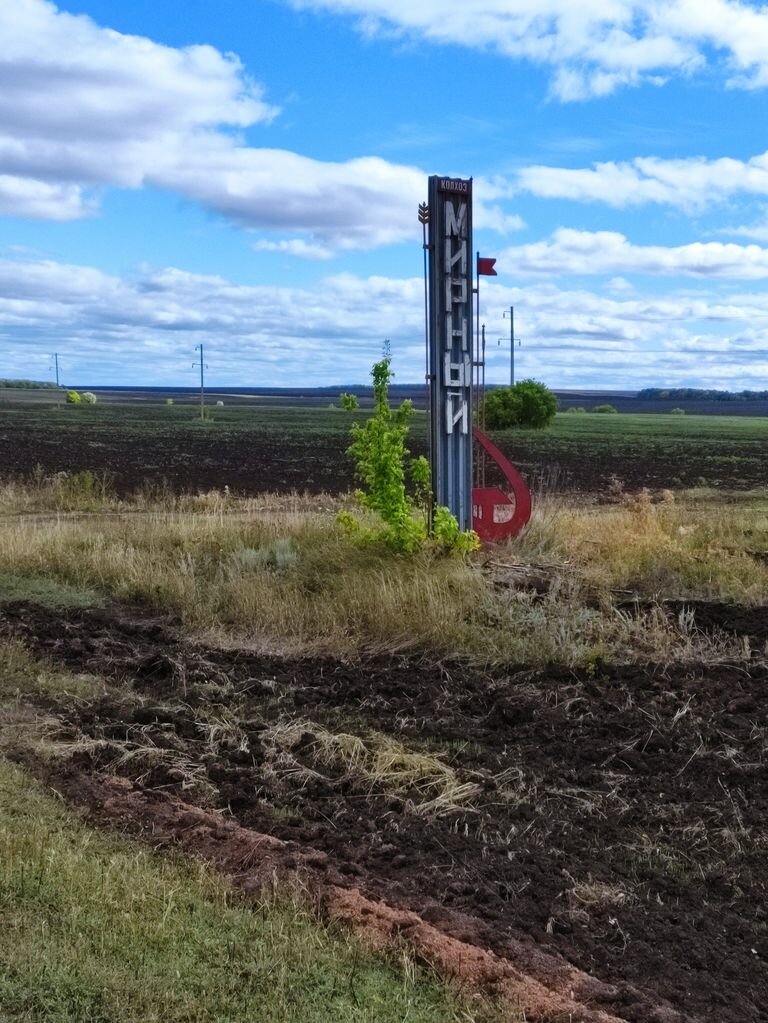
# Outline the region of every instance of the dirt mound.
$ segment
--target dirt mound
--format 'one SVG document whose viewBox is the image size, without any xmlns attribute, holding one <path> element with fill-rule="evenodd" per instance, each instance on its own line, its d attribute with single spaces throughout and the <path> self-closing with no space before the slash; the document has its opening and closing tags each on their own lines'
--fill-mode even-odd
<svg viewBox="0 0 768 1023">
<path fill-rule="evenodd" d="M 259 894 L 272 887 L 298 880 L 314 897 L 324 918 L 346 925 L 375 948 L 384 949 L 408 945 L 441 974 L 458 982 L 464 991 L 496 999 L 523 1012 L 531 1022 L 569 1019 L 576 1023 L 622 1023 L 622 1018 L 582 1004 L 580 998 L 610 997 L 615 991 L 569 966 L 557 957 L 538 954 L 536 972 L 548 978 L 547 985 L 514 967 L 511 955 L 503 959 L 475 946 L 449 937 L 416 915 L 367 898 L 356 888 L 346 887 L 327 856 L 317 850 L 307 849 L 243 827 L 160 792 L 149 792 L 125 779 L 68 772 L 59 775 L 42 772 L 70 801 L 86 809 L 93 820 L 149 838 L 157 848 L 175 847 L 200 857 L 225 873 L 243 892 Z M 662 1009 L 650 1018 L 662 1023 L 679 1023 L 679 1014 Z M 523 950 L 523 962 L 526 967 L 532 956 Z"/>
<path fill-rule="evenodd" d="M 603 666 L 591 674 L 556 667 L 483 673 L 463 664 L 431 665 L 415 659 L 377 660 L 358 666 L 323 660 L 285 660 L 186 645 L 162 622 L 109 611 L 74 611 L 64 615 L 20 605 L 0 613 L 0 630 L 21 636 L 36 650 L 123 683 L 134 700 L 107 698 L 70 714 L 69 727 L 97 741 L 77 762 L 78 771 L 120 771 L 131 784 L 190 798 L 189 778 L 205 780 L 204 801 L 230 811 L 240 827 L 287 842 L 290 850 L 320 855 L 335 888 L 358 889 L 362 897 L 414 914 L 442 935 L 493 953 L 546 986 L 572 968 L 603 982 L 580 988 L 579 1001 L 633 1023 L 676 1018 L 736 1023 L 764 1017 L 768 996 L 768 912 L 765 907 L 768 834 L 766 666 L 754 660 L 738 664 Z M 237 712 L 237 731 L 231 743 L 211 748 L 211 707 L 222 717 Z M 121 761 L 109 746 L 139 740 L 174 756 Z M 434 779 L 402 782 L 403 757 L 419 755 Z M 385 753 L 400 765 L 377 773 L 370 763 Z"/>
</svg>

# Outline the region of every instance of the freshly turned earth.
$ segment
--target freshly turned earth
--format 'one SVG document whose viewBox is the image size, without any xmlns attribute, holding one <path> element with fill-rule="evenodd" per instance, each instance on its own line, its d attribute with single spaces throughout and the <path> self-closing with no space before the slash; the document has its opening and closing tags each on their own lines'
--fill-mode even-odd
<svg viewBox="0 0 768 1023">
<path fill-rule="evenodd" d="M 211 407 L 212 422 L 200 423 L 190 405 L 168 407 L 150 403 L 100 405 L 81 409 L 50 405 L 0 403 L 0 477 L 26 477 L 38 468 L 45 474 L 82 470 L 107 474 L 116 493 L 127 494 L 148 485 L 166 487 L 175 493 L 229 489 L 234 493 L 254 494 L 285 491 L 346 493 L 355 487 L 354 468 L 348 455 L 350 415 L 320 408 L 237 407 L 227 398 L 226 408 Z M 619 416 L 615 430 L 597 437 L 575 428 L 602 417 L 575 417 L 565 435 L 556 431 L 508 431 L 494 437 L 531 486 L 551 492 L 602 494 L 617 476 L 628 489 L 706 486 L 742 490 L 765 485 L 768 436 L 756 418 L 750 430 L 701 435 L 684 433 L 675 417 L 647 417 L 654 425 L 650 434 L 637 435 L 623 430 Z M 426 417 L 415 416 L 408 444 L 414 455 L 426 454 Z M 488 486 L 498 482 L 489 466 Z"/>
<path fill-rule="evenodd" d="M 109 740 L 61 767 L 60 789 L 76 802 L 95 807 L 94 784 L 116 770 L 134 792 L 162 806 L 189 807 L 195 795 L 170 771 L 131 760 L 118 766 L 109 745 L 132 737 L 180 750 L 215 789 L 214 805 L 234 824 L 277 839 L 329 884 L 413 913 L 440 933 L 489 951 L 545 983 L 555 964 L 595 977 L 593 986 L 579 981 L 581 1001 L 591 1010 L 634 1023 L 704 1020 L 731 1023 L 765 1019 L 768 1012 L 768 733 L 764 652 L 735 664 L 597 666 L 593 672 L 513 666 L 487 674 L 464 664 L 395 658 L 348 665 L 329 659 L 277 659 L 242 651 L 213 650 L 185 642 L 170 624 L 130 609 L 54 611 L 20 603 L 0 609 L 0 635 L 21 637 L 33 650 L 75 670 L 94 671 L 142 698 L 124 701 L 115 689 L 95 705 L 54 708 L 65 719 L 64 734 Z M 395 794 L 376 784 L 362 792 L 357 777 L 312 760 L 311 736 L 293 750 L 297 770 L 280 769 L 263 738 L 272 724 L 295 719 L 353 735 L 388 734 L 410 749 L 440 754 L 474 790 L 469 801 L 439 813 L 419 813 L 421 793 Z M 211 755 L 195 719 L 195 709 L 218 701 L 225 707 L 241 703 L 248 748 Z M 768 632 L 768 609 L 693 603 L 699 626 L 749 636 L 751 649 L 763 651 Z M 190 822 L 179 827 L 178 842 L 189 844 L 197 833 Z M 122 824 L 130 828 L 131 809 L 124 809 Z"/>
</svg>

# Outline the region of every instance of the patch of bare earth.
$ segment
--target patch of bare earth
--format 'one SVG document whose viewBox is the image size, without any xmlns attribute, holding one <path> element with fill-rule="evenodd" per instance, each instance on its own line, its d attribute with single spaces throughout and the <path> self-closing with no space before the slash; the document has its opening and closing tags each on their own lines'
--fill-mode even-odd
<svg viewBox="0 0 768 1023">
<path fill-rule="evenodd" d="M 352 665 L 326 660 L 284 660 L 190 645 L 164 623 L 113 610 L 58 613 L 19 604 L 0 611 L 0 633 L 20 637 L 33 649 L 80 670 L 99 672 L 114 683 L 107 696 L 75 708 L 58 708 L 60 757 L 45 768 L 57 788 L 100 820 L 141 833 L 160 845 L 178 845 L 209 860 L 247 890 L 298 877 L 316 897 L 324 916 L 363 930 L 374 943 L 407 942 L 445 974 L 524 1011 L 529 1020 L 712 1021 L 733 1023 L 762 1018 L 768 999 L 768 913 L 766 906 L 768 827 L 766 667 L 756 656 L 735 664 L 602 666 L 590 675 L 556 667 L 483 673 L 466 665 L 390 659 Z"/>
</svg>

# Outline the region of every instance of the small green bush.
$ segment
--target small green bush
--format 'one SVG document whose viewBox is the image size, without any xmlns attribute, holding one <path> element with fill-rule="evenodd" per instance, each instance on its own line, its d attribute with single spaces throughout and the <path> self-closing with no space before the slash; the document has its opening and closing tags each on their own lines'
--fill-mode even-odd
<svg viewBox="0 0 768 1023">
<path fill-rule="evenodd" d="M 80 396 L 82 404 L 91 405 L 95 405 L 97 402 L 97 397 L 93 393 L 89 391 L 84 391 Z"/>
<path fill-rule="evenodd" d="M 618 410 L 612 405 L 607 403 L 605 404 L 597 405 L 592 407 L 590 411 L 593 413 L 604 414 L 618 414 Z"/>
<path fill-rule="evenodd" d="M 350 412 L 357 410 L 361 405 L 357 396 L 353 394 L 342 392 L 339 396 L 339 407 L 344 410 Z"/>
<path fill-rule="evenodd" d="M 82 404 L 82 398 L 80 394 L 75 390 L 68 390 L 66 396 L 66 403 L 76 405 Z"/>
<path fill-rule="evenodd" d="M 566 413 L 571 414 L 586 414 L 586 409 L 582 406 L 572 406 L 565 409 Z"/>
<path fill-rule="evenodd" d="M 364 423 L 353 423 L 351 430 L 352 442 L 348 450 L 356 465 L 356 472 L 365 489 L 358 491 L 356 495 L 362 506 L 378 514 L 385 524 L 381 530 L 368 530 L 348 512 L 339 512 L 338 521 L 344 530 L 360 542 L 381 542 L 399 554 L 412 554 L 423 548 L 432 540 L 439 551 L 461 554 L 477 548 L 479 541 L 473 530 L 462 532 L 448 509 L 435 509 L 433 537 L 428 536 L 426 516 L 418 515 L 419 503 L 425 507 L 429 499 L 430 473 L 429 464 L 423 456 L 412 458 L 406 446 L 410 418 L 413 414 L 412 401 L 406 400 L 395 410 L 389 406 L 388 391 L 391 378 L 390 357 L 387 353 L 372 369 L 375 402 L 373 416 Z"/>
<path fill-rule="evenodd" d="M 557 410 L 557 399 L 552 391 L 540 382 L 528 378 L 510 387 L 498 388 L 488 393 L 484 403 L 484 420 L 489 429 L 506 429 L 516 427 L 543 429 L 552 422 Z"/>
<path fill-rule="evenodd" d="M 671 409 L 669 414 L 674 415 L 685 415 L 685 409 L 678 407 Z"/>
<path fill-rule="evenodd" d="M 166 399 L 165 404 L 168 406 L 173 406 L 174 404 L 174 399 L 170 397 Z"/>
</svg>

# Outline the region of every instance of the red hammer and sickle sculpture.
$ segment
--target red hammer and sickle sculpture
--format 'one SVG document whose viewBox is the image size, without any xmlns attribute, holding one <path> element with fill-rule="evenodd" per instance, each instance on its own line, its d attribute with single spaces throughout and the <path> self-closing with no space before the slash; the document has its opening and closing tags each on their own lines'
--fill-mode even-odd
<svg viewBox="0 0 768 1023">
<path fill-rule="evenodd" d="M 532 511 L 532 496 L 520 473 L 482 431 L 475 427 L 473 431 L 473 438 L 497 464 L 508 482 L 513 499 L 499 487 L 474 488 L 472 492 L 473 516 L 473 529 L 484 543 L 496 543 L 517 535 L 530 519 Z"/>
</svg>

